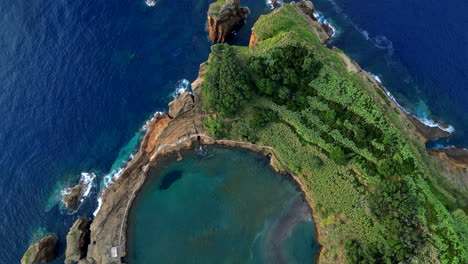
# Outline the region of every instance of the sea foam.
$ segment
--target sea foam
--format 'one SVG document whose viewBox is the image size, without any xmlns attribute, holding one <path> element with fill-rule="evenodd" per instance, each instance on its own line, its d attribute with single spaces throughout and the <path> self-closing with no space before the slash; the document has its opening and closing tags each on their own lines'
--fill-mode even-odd
<svg viewBox="0 0 468 264">
<path fill-rule="evenodd" d="M 186 91 L 191 91 L 190 86 L 190 82 L 186 79 L 182 79 L 177 82 L 176 85 L 174 92 L 172 92 L 172 95 L 174 99 L 177 99 L 180 95 Z"/>
<path fill-rule="evenodd" d="M 82 172 L 80 178 L 78 185 L 79 184 L 83 185 L 84 189 L 82 197 L 80 200 L 81 203 L 84 202 L 85 198 L 89 196 L 94 185 L 94 181 L 96 177 L 96 174 L 94 173 Z M 70 188 L 72 187 L 64 187 L 60 192 L 61 198 L 65 195 L 70 194 Z M 62 203 L 63 203 L 63 199 L 60 199 Z"/>
<path fill-rule="evenodd" d="M 274 9 L 276 7 L 273 5 L 273 1 L 271 0 L 266 0 L 266 4 L 270 9 Z M 282 6 L 283 2 L 283 0 L 277 0 L 277 7 Z"/>
<path fill-rule="evenodd" d="M 103 176 L 101 181 L 100 188 L 100 193 L 98 196 L 98 205 L 96 209 L 93 214 L 96 215 L 99 211 L 102 204 L 102 193 L 117 180 L 118 180 L 127 165 L 133 160 L 135 156 L 138 151 L 140 143 L 147 130 L 147 126 L 143 125 L 135 134 L 129 142 L 121 149 L 117 158 L 114 162 L 111 168 L 107 174 Z M 153 117 L 153 119 L 156 115 L 161 112 L 157 112 Z"/>
<path fill-rule="evenodd" d="M 407 109 L 398 103 L 398 102 L 394 96 L 390 93 L 386 87 L 382 85 L 382 81 L 380 77 L 377 75 L 370 72 L 368 72 L 371 77 L 380 84 L 389 98 L 401 109 L 407 114 L 412 116 L 425 125 L 429 127 L 437 127 L 442 130 L 450 133 L 454 133 L 455 131 L 454 126 L 450 125 L 445 126 L 427 117 L 427 114 L 424 112 L 422 117 L 416 115 L 412 113 Z"/>
<path fill-rule="evenodd" d="M 329 22 L 323 14 L 317 11 L 314 11 L 313 15 L 317 20 L 319 24 L 323 25 L 327 25 L 332 31 L 331 38 L 337 37 L 336 36 L 338 31 L 337 31 L 336 27 L 333 26 L 332 23 Z"/>
<path fill-rule="evenodd" d="M 152 7 L 156 5 L 156 0 L 146 0 L 146 5 L 150 7 Z"/>
</svg>

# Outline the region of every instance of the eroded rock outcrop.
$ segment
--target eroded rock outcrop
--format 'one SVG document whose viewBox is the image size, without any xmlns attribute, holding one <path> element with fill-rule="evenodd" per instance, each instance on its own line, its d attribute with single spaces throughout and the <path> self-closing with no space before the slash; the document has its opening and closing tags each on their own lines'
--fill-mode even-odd
<svg viewBox="0 0 468 264">
<path fill-rule="evenodd" d="M 66 193 L 62 197 L 62 201 L 67 209 L 72 211 L 76 211 L 80 205 L 84 198 L 89 192 L 92 186 L 92 184 L 96 176 L 94 173 L 89 173 L 83 172 L 80 179 L 78 184 L 72 187 L 67 188 Z"/>
<path fill-rule="evenodd" d="M 91 221 L 84 217 L 79 217 L 75 222 L 68 233 L 66 238 L 67 244 L 65 255 L 66 256 L 65 263 L 68 264 L 74 263 L 86 257 L 87 253 L 88 244 L 90 243 L 90 229 Z"/>
<path fill-rule="evenodd" d="M 67 193 L 62 196 L 62 200 L 66 208 L 72 211 L 73 211 L 77 210 L 81 202 L 81 200 L 83 196 L 85 187 L 83 184 L 79 183 L 78 185 L 72 187 L 67 190 Z"/>
<path fill-rule="evenodd" d="M 47 235 L 38 242 L 30 246 L 26 252 L 21 260 L 21 264 L 45 263 L 49 262 L 55 259 L 56 255 L 55 254 L 55 250 L 57 242 L 57 237 L 53 235 Z"/>
<path fill-rule="evenodd" d="M 207 28 L 209 36 L 210 41 L 217 43 L 225 42 L 227 38 L 229 38 L 234 30 L 242 25 L 249 11 L 248 7 L 240 7 L 240 0 L 219 0 L 210 5 L 208 12 L 208 23 Z"/>
<path fill-rule="evenodd" d="M 297 2 L 297 7 L 305 14 L 315 21 L 317 20 L 315 16 L 314 17 L 314 12 L 315 8 L 312 2 L 310 1 L 302 1 L 298 3 Z"/>
<path fill-rule="evenodd" d="M 193 95 L 188 92 L 184 92 L 183 95 L 182 93 L 178 99 L 179 100 L 175 100 L 169 103 L 169 115 L 171 118 L 175 118 L 179 115 L 186 112 L 191 110 L 194 106 L 194 95 Z"/>
</svg>

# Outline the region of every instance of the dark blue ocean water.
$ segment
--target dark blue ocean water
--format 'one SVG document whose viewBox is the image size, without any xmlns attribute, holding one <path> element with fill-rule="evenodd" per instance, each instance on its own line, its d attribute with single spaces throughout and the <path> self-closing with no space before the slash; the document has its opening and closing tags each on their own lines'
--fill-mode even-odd
<svg viewBox="0 0 468 264">
<path fill-rule="evenodd" d="M 36 233 L 55 232 L 62 241 L 69 227 L 79 214 L 91 216 L 97 204 L 98 185 L 104 175 L 119 167 L 132 151 L 144 121 L 155 111 L 164 110 L 172 92 L 181 79 L 194 80 L 200 63 L 207 59 L 209 48 L 204 27 L 209 0 L 183 0 L 175 1 L 159 0 L 155 7 L 148 8 L 143 0 L 97 1 L 5 1 L 0 1 L 0 206 L 0 263 L 17 263 Z M 422 116 L 434 117 L 452 124 L 457 132 L 456 136 L 441 143 L 468 146 L 468 139 L 466 135 L 468 92 L 467 60 L 468 52 L 466 2 L 461 0 L 435 1 L 410 1 L 328 0 L 316 0 L 315 4 L 340 31 L 332 43 L 346 51 L 366 69 L 380 76 L 384 83 L 403 105 Z M 70 214 L 60 208 L 58 202 L 60 189 L 79 180 L 81 172 L 93 172 L 97 174 L 96 185 L 78 213 Z M 243 0 L 251 9 L 251 15 L 232 43 L 247 45 L 251 27 L 259 14 L 269 12 L 264 0 Z M 365 38 L 364 29 L 369 37 Z"/>
</svg>

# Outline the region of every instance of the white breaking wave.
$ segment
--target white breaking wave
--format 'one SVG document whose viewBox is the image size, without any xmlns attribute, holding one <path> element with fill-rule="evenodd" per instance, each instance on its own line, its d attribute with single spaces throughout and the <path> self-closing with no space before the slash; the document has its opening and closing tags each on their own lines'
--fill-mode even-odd
<svg viewBox="0 0 468 264">
<path fill-rule="evenodd" d="M 274 9 L 276 7 L 273 5 L 273 1 L 271 0 L 266 0 L 266 4 L 270 9 Z M 277 7 L 282 6 L 283 2 L 283 0 L 279 0 L 275 1 L 277 2 Z"/>
<path fill-rule="evenodd" d="M 175 90 L 172 94 L 175 100 L 176 99 L 183 93 L 186 91 L 190 91 L 190 82 L 186 79 L 182 79 L 177 82 Z"/>
<path fill-rule="evenodd" d="M 445 127 L 439 123 L 433 120 L 426 117 L 420 118 L 415 116 L 418 120 L 424 124 L 429 127 L 437 127 L 442 130 L 450 133 L 454 133 L 455 131 L 454 127 L 451 125 L 447 125 L 449 126 Z"/>
<path fill-rule="evenodd" d="M 152 122 L 155 118 L 158 118 L 163 115 L 165 114 L 165 112 L 159 111 L 157 113 L 156 111 L 151 119 Z M 144 124 L 145 129 L 144 131 L 148 130 L 147 129 L 147 126 L 145 125 Z"/>
<path fill-rule="evenodd" d="M 335 37 L 337 33 L 337 29 L 328 21 L 324 15 L 317 11 L 314 11 L 313 15 L 317 20 L 319 24 L 323 25 L 327 25 L 332 31 L 331 37 L 333 38 Z"/>
<path fill-rule="evenodd" d="M 127 165 L 134 159 L 137 152 L 139 148 L 139 142 L 131 152 L 126 160 L 116 166 L 113 166 L 114 169 L 103 177 L 101 183 L 101 188 L 100 193 L 98 197 L 98 205 L 96 209 L 93 214 L 95 216 L 99 211 L 101 207 L 102 203 L 102 193 L 114 183 L 122 174 Z M 147 130 L 147 125 L 145 124 L 139 129 L 140 139 L 141 139 Z M 157 112 L 153 115 L 152 119 L 161 114 L 164 112 Z"/>
<path fill-rule="evenodd" d="M 380 77 L 370 72 L 368 72 L 372 78 L 378 82 L 382 87 L 389 98 L 401 109 L 407 114 L 412 116 L 420 121 L 420 122 L 429 127 L 437 127 L 442 130 L 450 133 L 454 133 L 455 131 L 454 127 L 451 124 L 446 127 L 439 123 L 433 120 L 428 118 L 427 116 L 423 117 L 419 117 L 413 114 L 408 110 L 399 104 L 394 96 L 382 85 L 382 81 Z"/>
<path fill-rule="evenodd" d="M 368 72 L 374 80 L 376 80 L 378 83 L 382 84 L 382 81 L 379 76 L 376 75 L 370 72 Z"/>
<path fill-rule="evenodd" d="M 81 200 L 83 203 L 84 198 L 85 198 L 90 194 L 91 188 L 92 190 L 94 180 L 96 177 L 95 173 L 88 173 L 85 172 L 81 173 L 80 183 L 84 185 L 85 186 L 85 190 L 83 196 Z"/>
<path fill-rule="evenodd" d="M 156 5 L 156 0 L 146 0 L 146 5 L 150 7 L 152 7 Z"/>
<path fill-rule="evenodd" d="M 123 168 L 119 168 L 119 169 L 108 174 L 103 177 L 103 183 L 105 188 L 107 188 L 111 185 L 119 178 L 123 171 Z"/>
<path fill-rule="evenodd" d="M 101 208 L 102 204 L 102 199 L 100 196 L 98 199 L 98 205 L 96 209 L 93 213 L 93 214 L 95 217 Z"/>
<path fill-rule="evenodd" d="M 85 199 L 90 193 L 94 184 L 94 179 L 96 178 L 96 174 L 94 173 L 82 172 L 81 175 L 80 179 L 78 184 L 82 185 L 84 188 L 83 194 L 81 199 L 80 200 L 81 204 Z M 70 189 L 73 187 L 66 187 L 60 191 L 61 196 L 67 195 L 70 194 Z"/>
</svg>

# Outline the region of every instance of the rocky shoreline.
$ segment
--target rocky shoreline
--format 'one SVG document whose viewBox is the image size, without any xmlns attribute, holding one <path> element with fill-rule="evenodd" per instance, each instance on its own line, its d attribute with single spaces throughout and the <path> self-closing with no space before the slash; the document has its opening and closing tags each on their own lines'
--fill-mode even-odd
<svg viewBox="0 0 468 264">
<path fill-rule="evenodd" d="M 147 131 L 142 141 L 138 152 L 132 161 L 126 167 L 119 178 L 101 195 L 102 205 L 90 226 L 90 237 L 77 240 L 90 242 L 86 250 L 80 250 L 79 254 L 75 254 L 73 260 L 81 264 L 103 264 L 126 263 L 127 247 L 127 224 L 129 211 L 135 198 L 146 179 L 149 169 L 157 164 L 162 156 L 193 147 L 196 142 L 205 145 L 212 145 L 216 144 L 227 147 L 242 148 L 271 156 L 271 166 L 277 171 L 289 174 L 301 190 L 311 209 L 313 218 L 317 219 L 314 213 L 314 202 L 300 177 L 289 171 L 275 153 L 273 148 L 245 142 L 238 142 L 230 140 L 216 140 L 208 136 L 203 125 L 203 120 L 207 113 L 201 107 L 202 99 L 200 90 L 206 70 L 202 63 L 198 79 L 192 83 L 193 94 L 186 92 L 169 104 L 168 114 L 157 114 L 146 123 Z M 468 184 L 468 151 L 460 149 L 442 149 L 428 151 L 429 155 L 436 161 L 444 175 L 452 184 L 459 184 L 466 192 Z M 404 111 L 387 95 L 392 107 L 399 111 L 399 116 L 409 133 L 422 142 L 432 139 L 452 135 L 438 127 L 431 127 L 427 126 L 410 114 Z M 363 70 L 343 52 L 339 54 L 347 66 L 348 71 L 360 74 L 363 78 L 372 82 L 385 93 L 384 87 L 372 78 L 371 74 Z M 311 2 L 305 1 L 294 4 L 311 23 L 316 23 L 322 27 L 313 17 L 313 6 Z M 318 222 L 314 221 L 317 232 L 317 241 L 323 245 L 318 257 L 320 263 L 324 247 L 329 246 L 322 243 L 322 238 L 327 235 L 326 230 L 322 228 Z M 326 30 L 322 32 L 313 31 L 322 43 L 326 44 L 330 37 Z M 253 30 L 249 46 L 254 46 L 259 43 Z M 225 37 L 219 37 L 215 33 L 214 42 L 224 41 Z M 76 193 L 82 193 L 81 189 Z M 86 234 L 86 230 L 81 233 Z"/>
</svg>

